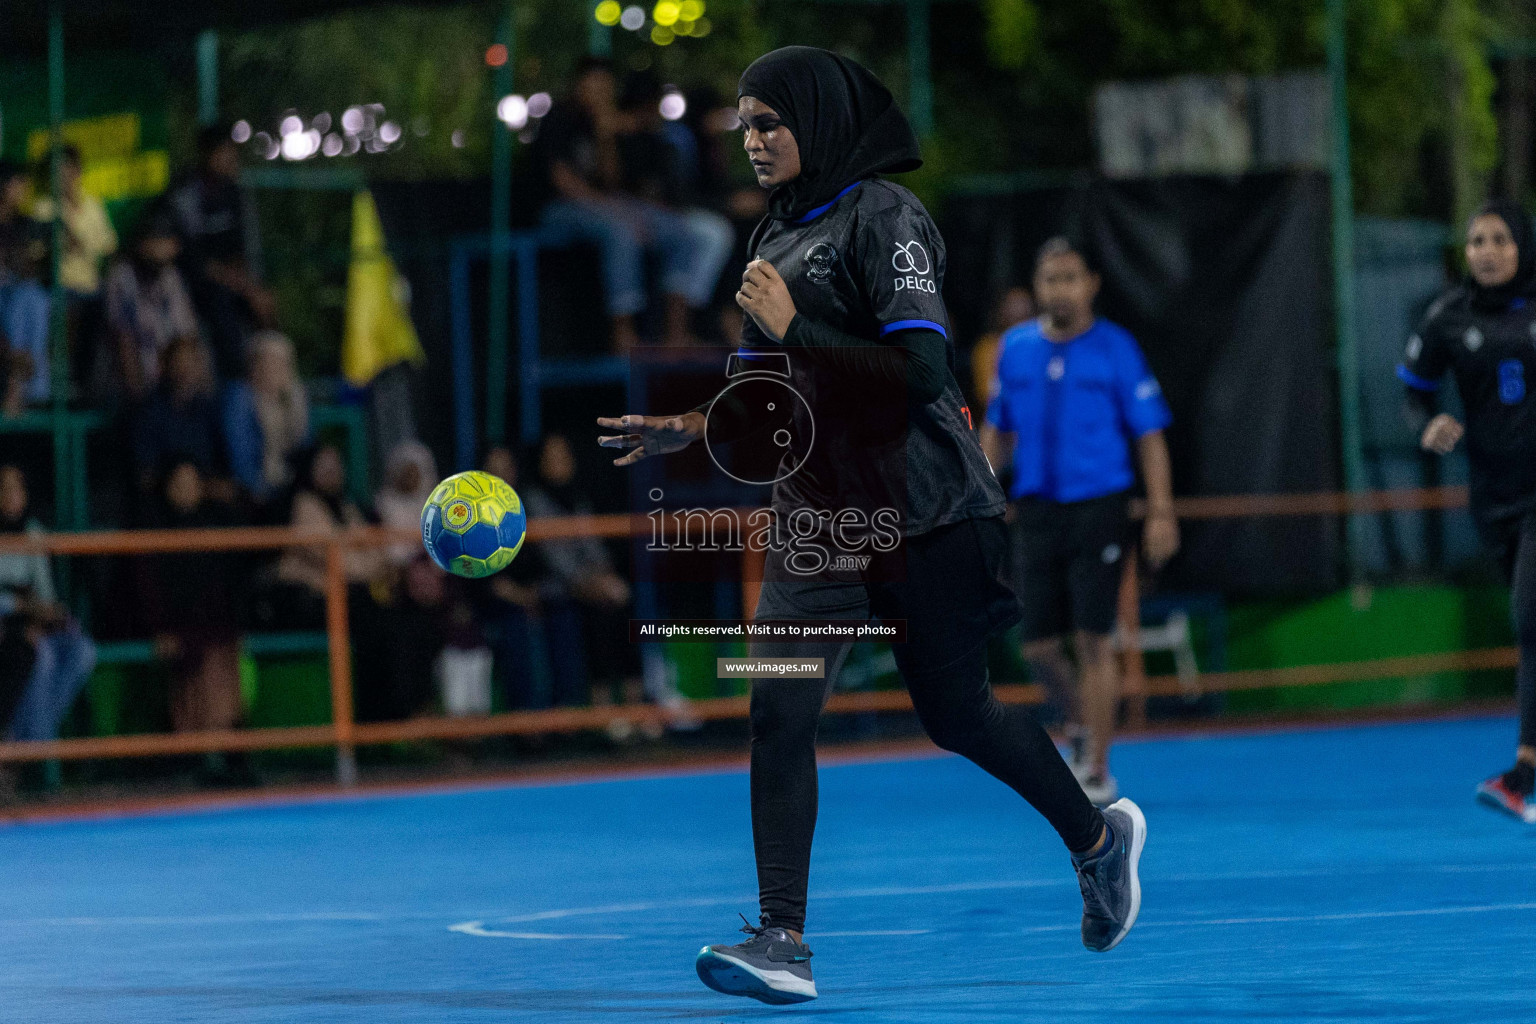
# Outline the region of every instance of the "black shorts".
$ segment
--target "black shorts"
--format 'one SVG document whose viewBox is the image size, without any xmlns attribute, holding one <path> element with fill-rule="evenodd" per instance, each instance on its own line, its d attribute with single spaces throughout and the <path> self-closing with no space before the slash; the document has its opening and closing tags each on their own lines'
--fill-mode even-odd
<svg viewBox="0 0 1536 1024">
<path fill-rule="evenodd" d="M 1513 584 L 1522 538 L 1526 536 L 1536 536 L 1536 511 L 1524 514 L 1492 519 L 1479 518 L 1476 523 L 1480 538 L 1498 562 L 1507 584 Z"/>
<path fill-rule="evenodd" d="M 1023 609 L 1022 638 L 1027 642 L 1083 632 L 1105 636 L 1113 632 L 1124 560 L 1131 547 L 1128 491 L 1079 502 L 1059 503 L 1028 496 L 1015 501 L 1016 585 Z"/>
<path fill-rule="evenodd" d="M 1001 517 L 962 520 L 904 540 L 893 552 L 873 554 L 869 565 L 861 569 L 827 569 L 812 575 L 791 571 L 785 552 L 770 549 L 765 562 L 763 583 L 755 614 L 755 621 L 836 619 L 906 621 L 907 642 L 892 646 L 898 666 L 904 674 L 932 672 L 950 666 L 998 631 L 1018 621 L 1020 610 L 1015 596 L 1004 580 L 1008 548 L 1007 531 Z"/>
</svg>

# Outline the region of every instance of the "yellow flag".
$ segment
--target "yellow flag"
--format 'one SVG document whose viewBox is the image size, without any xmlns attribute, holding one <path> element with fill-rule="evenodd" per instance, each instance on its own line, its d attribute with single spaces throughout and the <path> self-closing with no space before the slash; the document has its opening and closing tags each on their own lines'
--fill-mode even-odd
<svg viewBox="0 0 1536 1024">
<path fill-rule="evenodd" d="M 347 288 L 345 326 L 341 358 L 342 374 L 353 384 L 364 386 L 385 369 L 405 361 L 420 363 L 426 360 L 407 310 L 407 286 L 384 246 L 383 231 L 371 193 L 365 190 L 354 193 L 350 263 Z"/>
</svg>

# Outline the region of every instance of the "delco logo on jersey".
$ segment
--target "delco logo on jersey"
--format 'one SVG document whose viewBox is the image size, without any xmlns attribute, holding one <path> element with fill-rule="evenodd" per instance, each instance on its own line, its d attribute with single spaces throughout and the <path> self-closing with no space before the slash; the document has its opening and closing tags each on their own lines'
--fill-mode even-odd
<svg viewBox="0 0 1536 1024">
<path fill-rule="evenodd" d="M 931 272 L 931 265 L 928 255 L 922 245 L 914 240 L 904 244 L 896 243 L 892 263 L 899 276 L 895 280 L 895 291 L 914 290 L 930 293 L 936 293 L 936 283 L 928 276 Z"/>
</svg>

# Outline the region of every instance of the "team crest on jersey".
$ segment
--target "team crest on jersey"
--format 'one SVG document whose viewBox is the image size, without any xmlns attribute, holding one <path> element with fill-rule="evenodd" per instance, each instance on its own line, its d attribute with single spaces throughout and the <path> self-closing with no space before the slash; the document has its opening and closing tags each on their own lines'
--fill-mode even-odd
<svg viewBox="0 0 1536 1024">
<path fill-rule="evenodd" d="M 817 283 L 824 283 L 832 278 L 838 256 L 836 249 L 832 245 L 823 242 L 813 245 L 806 253 L 804 258 L 807 265 L 806 277 Z"/>
<path fill-rule="evenodd" d="M 1472 352 L 1476 352 L 1482 345 L 1484 341 L 1484 336 L 1478 327 L 1475 326 L 1468 328 L 1464 336 L 1464 343 L 1467 349 Z"/>
</svg>

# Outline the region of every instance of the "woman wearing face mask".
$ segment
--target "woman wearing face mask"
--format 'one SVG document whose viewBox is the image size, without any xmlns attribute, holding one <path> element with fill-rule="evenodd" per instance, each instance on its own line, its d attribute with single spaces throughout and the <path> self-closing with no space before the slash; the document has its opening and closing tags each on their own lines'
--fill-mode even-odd
<svg viewBox="0 0 1536 1024">
<path fill-rule="evenodd" d="M 992 694 L 986 671 L 986 639 L 1019 618 L 1017 601 L 999 580 L 1006 548 L 1005 499 L 981 450 L 955 378 L 942 290 L 946 254 L 936 226 L 913 193 L 878 176 L 921 166 L 916 139 L 888 90 L 864 67 L 823 49 L 790 46 L 761 57 L 742 74 L 737 95 L 744 145 L 760 186 L 770 189 L 768 216 L 755 232 L 737 301 L 748 317 L 737 359 L 758 367 L 786 367 L 794 396 L 731 387 L 701 408 L 670 418 L 632 415 L 597 422 L 625 432 L 599 439 L 604 446 L 630 449 L 618 465 L 683 448 L 708 433 L 708 443 L 765 436 L 785 450 L 774 474 L 773 510 L 778 527 L 815 524 L 821 551 L 863 551 L 869 561 L 822 565 L 809 544 L 769 544 L 756 620 L 906 620 L 907 640 L 893 649 L 924 729 L 940 746 L 961 753 L 1019 793 L 1051 822 L 1072 854 L 1084 896 L 1083 942 L 1097 952 L 1114 947 L 1135 923 L 1140 901 L 1137 867 L 1146 825 L 1135 804 L 1123 800 L 1101 813 L 1090 803 L 1044 731 L 1022 708 L 1002 706 Z M 741 945 L 705 947 L 695 964 L 702 981 L 718 991 L 780 1004 L 816 998 L 803 932 L 817 789 L 814 743 L 819 712 L 851 644 L 820 641 L 751 644 L 751 657 L 823 658 L 826 679 L 753 679 L 751 798 L 762 920 Z"/>
<path fill-rule="evenodd" d="M 1466 238 L 1467 280 L 1435 301 L 1417 332 L 1409 339 L 1398 375 L 1406 383 L 1412 409 L 1425 421 L 1420 441 L 1425 450 L 1448 455 L 1465 436 L 1468 445 L 1472 510 L 1484 540 L 1495 552 L 1512 587 L 1511 604 L 1520 657 L 1517 672 L 1520 724 L 1515 766 L 1477 786 L 1480 800 L 1536 824 L 1533 786 L 1536 782 L 1536 400 L 1527 392 L 1536 380 L 1536 239 L 1530 216 L 1514 201 L 1499 200 L 1486 203 L 1471 219 Z M 1445 372 L 1451 371 L 1466 413 L 1466 425 L 1437 409 L 1436 395 Z"/>
</svg>

